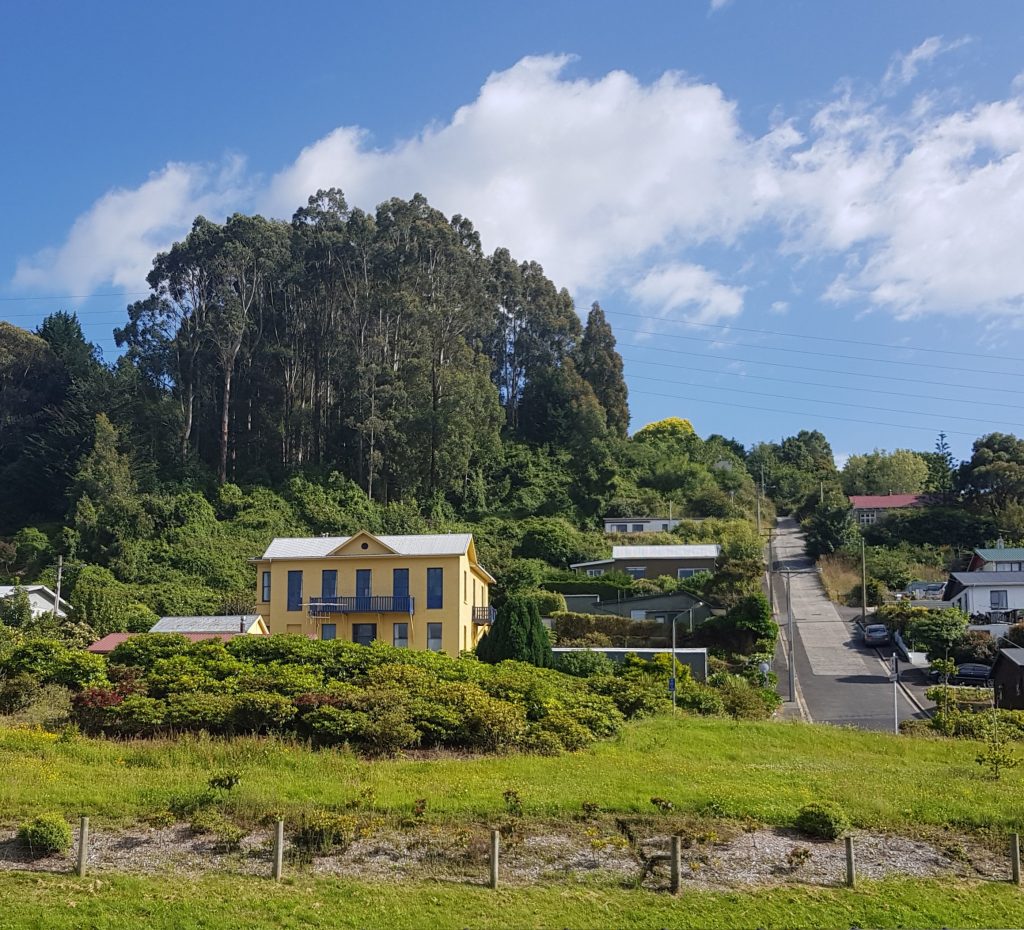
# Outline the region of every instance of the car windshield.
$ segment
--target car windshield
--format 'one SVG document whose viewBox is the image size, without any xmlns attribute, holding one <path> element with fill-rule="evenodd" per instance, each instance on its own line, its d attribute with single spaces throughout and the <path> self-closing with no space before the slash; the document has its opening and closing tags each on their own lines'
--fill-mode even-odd
<svg viewBox="0 0 1024 930">
<path fill-rule="evenodd" d="M 866 627 L 866 632 L 875 633 L 884 632 L 888 631 L 887 627 L 883 625 L 870 625 Z"/>
</svg>

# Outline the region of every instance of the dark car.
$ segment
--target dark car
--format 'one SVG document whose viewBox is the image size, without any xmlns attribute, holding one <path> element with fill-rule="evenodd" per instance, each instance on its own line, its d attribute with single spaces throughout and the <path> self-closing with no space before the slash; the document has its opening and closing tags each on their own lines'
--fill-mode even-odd
<svg viewBox="0 0 1024 930">
<path fill-rule="evenodd" d="M 890 644 L 891 640 L 890 632 L 887 626 L 883 624 L 869 624 L 864 628 L 863 637 L 865 645 L 872 646 L 882 646 Z"/>
<path fill-rule="evenodd" d="M 957 666 L 956 673 L 949 678 L 949 684 L 956 685 L 965 685 L 981 687 L 990 686 L 992 670 L 991 666 L 981 663 L 966 663 Z M 934 671 L 930 674 L 933 680 L 939 680 L 940 675 Z"/>
</svg>

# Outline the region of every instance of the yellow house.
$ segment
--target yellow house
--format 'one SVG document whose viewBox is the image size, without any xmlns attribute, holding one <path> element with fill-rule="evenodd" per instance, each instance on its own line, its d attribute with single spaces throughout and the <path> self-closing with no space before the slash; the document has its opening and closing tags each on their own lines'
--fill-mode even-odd
<svg viewBox="0 0 1024 930">
<path fill-rule="evenodd" d="M 493 619 L 489 588 L 495 579 L 479 564 L 472 534 L 376 536 L 364 531 L 350 537 L 274 538 L 261 558 L 252 560 L 257 569 L 257 609 L 272 633 L 295 633 L 319 639 L 342 639 L 367 644 L 379 639 L 399 647 L 443 651 L 453 656 L 474 648 L 484 629 Z"/>
</svg>

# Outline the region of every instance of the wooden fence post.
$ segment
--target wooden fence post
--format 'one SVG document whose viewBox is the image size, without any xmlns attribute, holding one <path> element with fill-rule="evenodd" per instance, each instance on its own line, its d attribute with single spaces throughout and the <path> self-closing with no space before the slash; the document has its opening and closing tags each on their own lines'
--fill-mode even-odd
<svg viewBox="0 0 1024 930">
<path fill-rule="evenodd" d="M 491 830 L 490 855 L 490 869 L 489 884 L 491 889 L 496 889 L 498 886 L 499 866 L 500 844 L 500 834 L 498 830 Z"/>
<path fill-rule="evenodd" d="M 80 823 L 77 864 L 76 873 L 79 876 L 85 876 L 87 868 L 89 837 L 89 818 L 81 815 Z"/>
<path fill-rule="evenodd" d="M 680 891 L 681 885 L 681 837 L 675 834 L 671 839 L 670 870 L 670 890 L 673 895 L 677 895 Z"/>
<path fill-rule="evenodd" d="M 845 839 L 846 865 L 846 885 L 851 888 L 856 886 L 856 867 L 853 841 L 853 837 L 847 836 Z"/>
<path fill-rule="evenodd" d="M 282 876 L 283 868 L 284 836 L 284 821 L 280 819 L 276 822 L 273 846 L 273 859 L 272 876 L 275 881 L 280 881 Z"/>
<path fill-rule="evenodd" d="M 1011 859 L 1012 881 L 1016 886 L 1021 886 L 1021 861 L 1020 838 L 1018 832 L 1011 834 Z"/>
</svg>

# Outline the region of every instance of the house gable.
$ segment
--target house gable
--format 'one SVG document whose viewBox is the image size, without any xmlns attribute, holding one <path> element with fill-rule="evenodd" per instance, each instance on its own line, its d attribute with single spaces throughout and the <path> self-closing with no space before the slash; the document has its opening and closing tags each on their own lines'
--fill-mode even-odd
<svg viewBox="0 0 1024 930">
<path fill-rule="evenodd" d="M 393 555 L 397 554 L 395 549 L 389 546 L 372 534 L 366 531 L 362 531 L 349 538 L 328 554 L 332 556 L 341 557 L 376 555 Z"/>
</svg>

